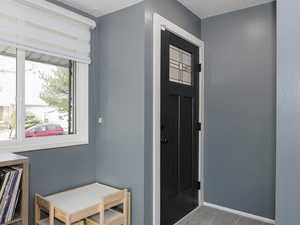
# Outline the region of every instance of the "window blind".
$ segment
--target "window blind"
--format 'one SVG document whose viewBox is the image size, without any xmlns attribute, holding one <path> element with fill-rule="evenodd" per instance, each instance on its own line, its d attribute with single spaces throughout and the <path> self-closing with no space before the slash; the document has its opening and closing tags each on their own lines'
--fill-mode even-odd
<svg viewBox="0 0 300 225">
<path fill-rule="evenodd" d="M 44 0 L 0 0 L 0 42 L 1 44 L 45 54 L 47 54 L 89 64 L 91 61 L 90 55 L 91 49 L 91 29 L 96 28 L 96 23 L 92 20 L 57 6 Z"/>
</svg>

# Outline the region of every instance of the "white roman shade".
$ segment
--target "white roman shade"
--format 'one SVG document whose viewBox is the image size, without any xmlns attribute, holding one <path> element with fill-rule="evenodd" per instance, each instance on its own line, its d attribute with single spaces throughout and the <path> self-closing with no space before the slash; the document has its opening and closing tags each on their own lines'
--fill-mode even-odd
<svg viewBox="0 0 300 225">
<path fill-rule="evenodd" d="M 52 4 L 44 0 L 0 0 L 0 44 L 32 51 L 39 53 L 46 54 L 73 60 L 84 63 L 90 63 L 91 61 L 90 55 L 91 49 L 91 29 L 95 28 L 96 24 L 94 21 Z"/>
</svg>

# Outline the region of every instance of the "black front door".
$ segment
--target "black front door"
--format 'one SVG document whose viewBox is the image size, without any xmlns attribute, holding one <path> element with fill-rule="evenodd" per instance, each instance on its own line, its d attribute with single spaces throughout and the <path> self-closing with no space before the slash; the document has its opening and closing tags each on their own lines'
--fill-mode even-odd
<svg viewBox="0 0 300 225">
<path fill-rule="evenodd" d="M 168 31 L 162 31 L 161 64 L 161 225 L 169 225 L 173 224 L 198 206 L 198 156 L 199 152 L 198 145 L 198 141 L 199 97 L 199 48 Z"/>
</svg>

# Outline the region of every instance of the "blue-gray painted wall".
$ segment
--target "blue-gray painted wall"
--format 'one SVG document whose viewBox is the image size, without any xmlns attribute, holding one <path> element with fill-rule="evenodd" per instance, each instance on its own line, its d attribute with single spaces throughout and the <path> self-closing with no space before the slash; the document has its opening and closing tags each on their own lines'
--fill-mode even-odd
<svg viewBox="0 0 300 225">
<path fill-rule="evenodd" d="M 33 223 L 33 193 L 48 194 L 97 180 L 109 184 L 121 187 L 127 186 L 133 193 L 133 225 L 152 224 L 152 71 L 152 13 L 157 12 L 200 38 L 202 21 L 175 0 L 146 0 L 145 2 L 97 19 L 97 27 L 92 36 L 93 63 L 90 68 L 90 144 L 86 145 L 22 153 L 31 158 L 30 181 L 30 218 Z M 239 48 L 235 47 L 231 48 L 224 55 L 225 47 L 218 49 L 208 43 L 218 43 L 222 37 L 207 40 L 206 51 L 216 49 L 218 56 L 212 53 L 214 57 L 206 62 L 206 87 L 207 101 L 206 109 L 208 148 L 205 148 L 205 160 L 211 160 L 213 163 L 206 163 L 205 171 L 213 171 L 212 175 L 206 176 L 206 200 L 240 210 L 272 218 L 274 217 L 274 182 L 271 186 L 274 175 L 274 155 L 271 147 L 274 143 L 274 126 L 270 122 L 274 117 L 274 89 L 275 83 L 272 69 L 274 65 L 274 54 L 271 49 L 275 42 L 270 36 L 275 26 L 271 20 L 275 19 L 273 7 L 268 5 L 241 11 L 206 20 L 203 24 L 203 39 L 214 33 L 225 36 L 226 45 L 236 42 Z M 241 61 L 248 60 L 260 64 L 250 75 L 248 65 L 244 63 L 239 66 L 240 72 L 246 69 L 247 73 L 237 72 L 224 65 L 228 60 L 228 52 Z M 251 28 L 259 32 L 261 26 L 267 29 L 260 34 L 264 37 L 261 45 L 254 37 L 245 40 L 242 32 L 248 31 L 241 25 L 253 22 L 255 14 L 257 24 Z M 217 122 L 228 126 L 233 135 L 229 135 L 227 128 L 225 133 L 230 142 L 219 133 L 224 129 Z M 222 94 L 229 99 L 228 106 L 217 100 Z M 215 63 L 219 66 L 218 74 L 208 68 Z M 244 168 L 234 180 L 231 174 L 241 169 Z M 103 125 L 96 124 L 99 116 L 103 116 Z M 216 138 L 224 144 L 212 143 L 211 138 Z M 240 36 L 229 41 L 231 33 Z M 53 0 L 48 0 L 67 8 L 71 8 Z M 243 199 L 253 201 L 241 205 Z M 251 139 L 247 139 L 242 134 L 250 134 Z M 234 29 L 231 23 L 241 24 Z M 213 177 L 218 178 L 218 184 L 212 181 Z M 221 28 L 222 24 L 228 28 L 228 32 Z M 224 170 L 224 177 L 216 173 Z M 257 92 L 251 91 L 249 86 L 256 88 Z M 294 223 L 282 223 L 282 225 L 297 225 Z M 205 24 L 211 24 L 213 28 L 208 28 Z M 249 166 L 252 159 L 255 166 Z M 254 180 L 260 185 L 253 186 Z M 87 14 L 71 9 L 83 15 Z M 232 130 L 238 128 L 241 133 Z M 265 183 L 261 177 L 267 177 Z M 229 157 L 224 150 L 229 150 Z M 211 158 L 216 152 L 216 159 Z M 296 212 L 293 218 L 298 219 Z M 221 68 L 225 69 L 221 76 Z M 241 79 L 246 80 L 247 86 Z M 235 192 L 230 189 L 236 187 Z M 279 196 L 283 197 L 283 190 Z M 259 204 L 258 197 L 262 198 Z M 269 44 L 265 39 L 270 39 Z M 233 88 L 229 91 L 226 87 Z M 228 116 L 233 111 L 234 115 Z M 216 18 L 222 18 L 223 22 Z M 237 158 L 246 160 L 234 160 Z"/>
<path fill-rule="evenodd" d="M 275 207 L 275 150 L 276 64 L 276 17 L 275 2 L 202 20 L 202 38 L 205 42 L 205 111 L 204 186 L 205 201 L 230 208 L 269 218 L 274 219 Z"/>
<path fill-rule="evenodd" d="M 132 193 L 132 225 L 142 225 L 144 217 L 144 79 L 144 3 L 138 4 L 103 17 L 97 20 L 97 55 L 96 59 L 97 69 L 97 77 L 96 81 L 97 91 L 96 95 L 97 115 L 103 117 L 103 124 L 96 124 L 96 179 L 100 182 L 119 187 L 127 187 Z"/>
<path fill-rule="evenodd" d="M 300 8 L 300 1 L 294 0 L 277 0 L 278 28 L 277 34 L 278 38 L 277 46 L 278 52 L 277 96 L 277 174 L 276 197 L 276 215 L 277 225 L 300 225 L 300 215 L 299 211 L 300 205 L 300 152 L 300 140 L 299 136 L 300 130 L 300 86 L 299 57 L 300 47 L 299 43 L 300 37 L 300 28 L 299 26 L 300 16 L 299 12 Z"/>
<path fill-rule="evenodd" d="M 145 96 L 145 164 L 144 162 L 145 170 L 145 211 L 144 224 L 148 225 L 152 224 L 152 208 L 153 204 L 152 200 L 153 196 L 152 191 L 152 121 L 152 104 L 153 86 L 152 88 L 153 80 L 153 73 L 152 66 L 153 68 L 152 56 L 153 50 L 152 46 L 153 42 L 152 36 L 153 18 L 153 13 L 157 13 L 176 24 L 180 26 L 187 31 L 192 33 L 196 36 L 200 38 L 201 28 L 201 20 L 182 5 L 176 0 L 145 0 L 145 90 L 144 88 Z"/>
</svg>

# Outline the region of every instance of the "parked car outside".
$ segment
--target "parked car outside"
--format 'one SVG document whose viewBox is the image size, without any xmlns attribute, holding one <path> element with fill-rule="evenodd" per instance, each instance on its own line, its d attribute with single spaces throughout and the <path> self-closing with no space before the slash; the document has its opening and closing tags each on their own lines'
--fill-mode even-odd
<svg viewBox="0 0 300 225">
<path fill-rule="evenodd" d="M 42 125 L 37 125 L 33 127 L 27 129 L 25 133 L 25 136 L 28 137 L 36 137 L 47 136 L 64 135 L 64 129 L 60 126 L 62 125 L 56 124 L 40 124 Z"/>
</svg>

